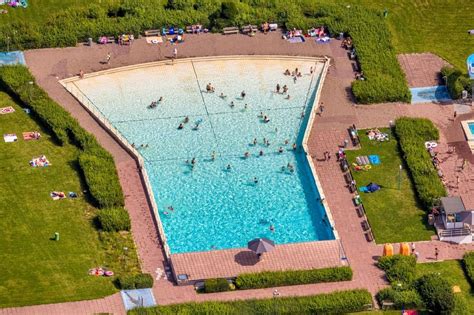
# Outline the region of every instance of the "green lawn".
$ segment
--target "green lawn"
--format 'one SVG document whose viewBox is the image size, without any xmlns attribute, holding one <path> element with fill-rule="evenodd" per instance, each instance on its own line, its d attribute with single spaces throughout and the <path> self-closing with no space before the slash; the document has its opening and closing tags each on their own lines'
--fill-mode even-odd
<svg viewBox="0 0 474 315">
<path fill-rule="evenodd" d="M 466 301 L 465 306 L 463 304 L 463 310 L 458 310 L 453 313 L 456 314 L 474 314 L 474 296 L 472 288 L 467 279 L 463 270 L 461 261 L 455 260 L 447 261 L 433 263 L 429 263 L 417 264 L 417 276 L 421 276 L 428 273 L 439 273 L 449 281 L 452 286 L 456 285 L 460 287 L 462 293 L 456 293 L 464 297 L 465 301 Z"/>
<path fill-rule="evenodd" d="M 96 266 L 108 266 L 119 274 L 138 270 L 138 263 L 131 234 L 105 233 L 98 233 L 91 221 L 97 212 L 81 195 L 83 188 L 76 164 L 77 148 L 71 145 L 59 146 L 52 142 L 50 135 L 42 128 L 4 93 L 0 91 L 0 107 L 13 106 L 16 110 L 14 114 L 0 115 L 0 192 L 0 270 L 0 307 L 27 305 L 97 298 L 117 292 L 110 278 L 88 276 L 87 272 L 89 268 Z M 80 198 L 53 201 L 48 194 L 54 190 L 79 192 Z M 31 168 L 28 163 L 31 158 L 45 153 L 52 165 L 44 168 Z M 42 135 L 41 141 L 23 141 L 21 132 L 39 130 Z M 16 133 L 19 140 L 13 143 L 5 143 L 2 135 L 6 133 Z M 55 232 L 60 232 L 60 242 L 49 240 Z M 124 257 L 123 250 L 125 246 L 129 247 L 128 259 Z"/>
<path fill-rule="evenodd" d="M 398 189 L 399 175 L 399 166 L 403 163 L 400 154 L 398 143 L 391 133 L 391 129 L 380 129 L 382 131 L 390 134 L 390 141 L 384 142 L 370 141 L 363 130 L 359 131 L 361 142 L 361 149 L 346 151 L 350 164 L 354 163 L 357 156 L 378 154 L 382 164 L 374 166 L 368 171 L 352 171 L 358 186 L 364 186 L 372 182 L 381 185 L 382 189 L 374 193 L 360 193 L 366 213 L 377 243 L 429 240 L 435 231 L 425 224 L 426 213 L 419 206 L 416 199 L 413 185 L 404 167 L 401 173 L 401 190 Z"/>
</svg>

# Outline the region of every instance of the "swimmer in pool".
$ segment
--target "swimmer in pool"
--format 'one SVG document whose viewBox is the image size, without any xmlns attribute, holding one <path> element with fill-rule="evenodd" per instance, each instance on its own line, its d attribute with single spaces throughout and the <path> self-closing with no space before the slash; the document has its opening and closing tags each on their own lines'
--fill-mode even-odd
<svg viewBox="0 0 474 315">
<path fill-rule="evenodd" d="M 259 153 L 260 156 L 263 156 L 264 154 L 263 150 L 262 149 Z"/>
<path fill-rule="evenodd" d="M 227 96 L 222 93 L 221 93 L 219 97 L 223 99 L 225 99 Z"/>
<path fill-rule="evenodd" d="M 241 94 L 241 98 L 244 99 L 246 95 L 245 91 L 242 91 Z"/>
<path fill-rule="evenodd" d="M 274 225 L 270 225 L 269 229 L 271 232 L 275 232 L 275 228 Z"/>
<path fill-rule="evenodd" d="M 184 127 L 183 123 L 180 123 L 177 129 L 180 130 L 184 128 Z"/>
<path fill-rule="evenodd" d="M 255 177 L 254 176 L 253 181 L 256 185 L 258 182 L 258 181 L 257 177 Z"/>
<path fill-rule="evenodd" d="M 186 116 L 183 121 L 183 123 L 188 123 L 189 122 L 189 118 L 190 117 Z"/>
<path fill-rule="evenodd" d="M 231 168 L 231 164 L 228 164 L 226 168 L 228 169 L 226 170 L 231 170 L 232 166 Z"/>
<path fill-rule="evenodd" d="M 283 148 L 280 146 L 278 150 L 278 151 L 280 154 L 283 153 Z"/>
<path fill-rule="evenodd" d="M 257 140 L 255 137 L 253 140 L 253 144 L 254 146 L 257 145 Z"/>
</svg>

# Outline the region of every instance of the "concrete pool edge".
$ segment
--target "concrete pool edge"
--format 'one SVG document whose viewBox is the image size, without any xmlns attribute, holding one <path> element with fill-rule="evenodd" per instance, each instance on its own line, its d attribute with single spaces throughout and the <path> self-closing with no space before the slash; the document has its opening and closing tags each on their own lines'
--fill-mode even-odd
<svg viewBox="0 0 474 315">
<path fill-rule="evenodd" d="M 465 136 L 467 140 L 468 145 L 472 153 L 474 154 L 474 135 L 471 131 L 469 125 L 470 124 L 474 124 L 474 120 L 464 120 L 466 121 L 461 121 L 461 125 Z"/>
<path fill-rule="evenodd" d="M 232 56 L 202 57 L 177 59 L 173 62 L 170 60 L 151 62 L 127 66 L 86 74 L 85 78 L 95 77 L 107 74 L 115 73 L 158 66 L 163 66 L 188 62 L 222 61 L 229 60 L 298 60 L 311 61 L 324 63 L 317 85 L 308 123 L 305 129 L 302 146 L 316 186 L 320 194 L 322 204 L 333 232 L 335 242 L 337 242 L 343 251 L 330 209 L 324 196 L 323 190 L 313 162 L 308 154 L 308 149 L 307 142 L 318 107 L 322 86 L 324 82 L 329 65 L 330 58 L 326 57 L 306 57 L 284 56 L 260 55 L 245 56 L 239 55 Z M 126 139 L 119 132 L 104 116 L 95 106 L 91 100 L 76 86 L 75 82 L 80 80 L 79 76 L 75 76 L 58 81 L 71 95 L 73 95 L 79 102 L 106 131 L 126 149 L 137 162 L 139 167 L 147 194 L 148 199 L 153 209 L 153 216 L 157 226 L 158 232 L 162 241 L 166 258 L 171 261 L 171 253 L 161 219 L 158 214 L 158 209 L 148 175 L 145 168 L 144 160 L 138 151 L 130 145 Z M 343 253 L 341 257 L 346 257 Z"/>
</svg>

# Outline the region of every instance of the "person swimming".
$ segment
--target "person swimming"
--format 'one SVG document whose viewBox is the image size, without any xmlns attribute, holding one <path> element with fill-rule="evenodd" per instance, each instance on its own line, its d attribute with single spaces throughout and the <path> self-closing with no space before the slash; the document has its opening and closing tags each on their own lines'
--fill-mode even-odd
<svg viewBox="0 0 474 315">
<path fill-rule="evenodd" d="M 254 138 L 252 143 L 253 143 L 254 146 L 258 145 L 257 144 L 257 140 L 258 139 Z"/>
<path fill-rule="evenodd" d="M 231 164 L 228 164 L 226 168 L 227 170 L 231 170 L 232 167 Z"/>
<path fill-rule="evenodd" d="M 244 157 L 247 158 L 251 155 L 250 154 L 247 150 L 244 154 Z"/>
<path fill-rule="evenodd" d="M 191 161 L 191 164 L 194 165 L 195 165 L 197 161 L 195 157 L 193 157 Z"/>
<path fill-rule="evenodd" d="M 263 118 L 263 122 L 266 123 L 270 122 L 270 121 L 269 117 L 265 115 Z"/>
<path fill-rule="evenodd" d="M 235 105 L 233 101 L 231 101 L 230 106 L 232 108 L 234 108 Z"/>
<path fill-rule="evenodd" d="M 288 100 L 290 100 L 290 95 L 288 94 L 286 98 Z"/>
<path fill-rule="evenodd" d="M 287 145 L 289 144 L 289 140 L 287 139 L 285 139 L 284 144 Z"/>
<path fill-rule="evenodd" d="M 174 210 L 173 206 L 168 206 L 168 210 L 173 211 L 174 211 Z"/>
<path fill-rule="evenodd" d="M 258 182 L 258 178 L 256 177 L 255 178 L 254 176 L 253 181 L 256 185 Z"/>
<path fill-rule="evenodd" d="M 288 69 L 286 69 L 284 73 L 284 75 L 290 75 L 290 70 Z"/>
<path fill-rule="evenodd" d="M 244 99 L 246 95 L 245 91 L 242 91 L 241 94 L 241 98 Z"/>
<path fill-rule="evenodd" d="M 278 151 L 280 154 L 283 153 L 283 148 L 280 146 L 278 150 Z"/>
<path fill-rule="evenodd" d="M 161 95 L 158 101 L 160 104 L 163 100 L 163 97 Z"/>
<path fill-rule="evenodd" d="M 190 117 L 186 116 L 183 121 L 183 123 L 188 123 L 189 122 L 189 118 Z"/>
<path fill-rule="evenodd" d="M 180 130 L 184 128 L 184 127 L 183 123 L 180 123 L 177 129 Z"/>
<path fill-rule="evenodd" d="M 216 157 L 216 153 L 214 150 L 211 155 L 211 160 L 214 161 Z"/>
<path fill-rule="evenodd" d="M 225 99 L 227 96 L 222 93 L 221 93 L 219 97 L 223 99 Z"/>
<path fill-rule="evenodd" d="M 271 224 L 269 228 L 269 229 L 271 232 L 275 232 L 275 228 L 273 224 Z"/>
<path fill-rule="evenodd" d="M 297 147 L 296 143 L 293 143 L 292 148 L 294 151 L 298 148 Z"/>
<path fill-rule="evenodd" d="M 245 104 L 244 107 L 245 110 L 248 109 L 248 104 Z"/>
<path fill-rule="evenodd" d="M 261 156 L 265 155 L 264 154 L 263 150 L 260 150 L 259 155 Z"/>
<path fill-rule="evenodd" d="M 288 88 L 287 85 L 284 85 L 282 89 L 283 89 L 283 92 L 284 94 L 288 92 Z"/>
</svg>

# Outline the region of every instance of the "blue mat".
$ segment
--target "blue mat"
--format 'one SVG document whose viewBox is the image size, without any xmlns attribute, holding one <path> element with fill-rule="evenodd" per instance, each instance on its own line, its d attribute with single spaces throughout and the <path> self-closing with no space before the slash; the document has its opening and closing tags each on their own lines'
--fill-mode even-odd
<svg viewBox="0 0 474 315">
<path fill-rule="evenodd" d="M 291 43 L 300 43 L 305 42 L 305 39 L 301 36 L 295 36 L 297 37 L 290 38 L 287 40 Z"/>
<path fill-rule="evenodd" d="M 135 290 L 122 290 L 121 295 L 125 308 L 127 311 L 137 307 L 147 307 L 156 306 L 156 302 L 151 289 L 139 289 Z"/>
<path fill-rule="evenodd" d="M 379 165 L 381 163 L 380 159 L 378 155 L 369 155 L 368 158 L 371 164 L 375 165 Z"/>
<path fill-rule="evenodd" d="M 447 90 L 446 86 L 429 86 L 431 87 L 410 88 L 412 96 L 411 103 L 419 103 L 440 102 L 448 102 L 452 101 L 452 100 Z"/>
<path fill-rule="evenodd" d="M 11 65 L 20 64 L 24 65 L 26 64 L 23 52 L 19 51 L 15 51 L 11 52 L 0 52 L 0 66 L 7 65 Z"/>
</svg>

